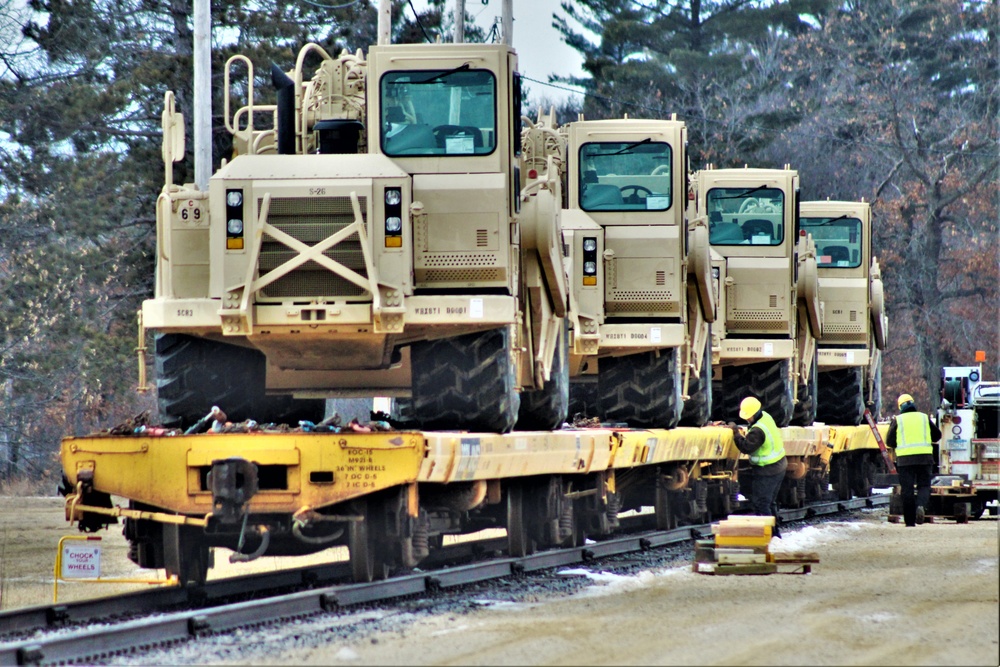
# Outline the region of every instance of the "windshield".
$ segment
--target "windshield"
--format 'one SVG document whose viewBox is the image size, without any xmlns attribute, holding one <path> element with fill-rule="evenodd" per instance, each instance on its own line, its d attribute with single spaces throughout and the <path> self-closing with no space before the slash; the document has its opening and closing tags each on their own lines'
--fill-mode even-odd
<svg viewBox="0 0 1000 667">
<path fill-rule="evenodd" d="M 861 265 L 862 245 L 861 222 L 858 218 L 839 217 L 801 217 L 800 228 L 811 234 L 816 246 L 818 268 L 855 268 Z"/>
<path fill-rule="evenodd" d="M 620 211 L 637 210 L 662 211 L 670 208 L 672 199 L 672 176 L 671 148 L 669 144 L 647 140 L 633 142 L 605 142 L 584 144 L 581 148 L 579 162 L 580 208 L 586 211 Z"/>
<path fill-rule="evenodd" d="M 715 188 L 709 190 L 707 197 L 707 209 L 710 227 L 710 244 L 715 245 L 758 245 L 775 246 L 783 243 L 784 225 L 784 194 L 780 189 L 763 186 L 755 187 Z"/>
<path fill-rule="evenodd" d="M 466 65 L 452 69 L 387 72 L 380 81 L 381 104 L 380 113 L 382 151 L 388 156 L 481 155 L 492 153 L 496 142 L 496 82 L 493 73 L 487 70 L 470 69 Z"/>
</svg>

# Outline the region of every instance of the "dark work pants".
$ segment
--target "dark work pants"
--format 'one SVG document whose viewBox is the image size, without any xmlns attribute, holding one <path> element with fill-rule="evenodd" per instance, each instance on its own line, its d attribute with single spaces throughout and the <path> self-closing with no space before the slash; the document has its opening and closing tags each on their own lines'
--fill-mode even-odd
<svg viewBox="0 0 1000 667">
<path fill-rule="evenodd" d="M 756 515 L 766 516 L 770 515 L 775 517 L 775 535 L 779 534 L 777 528 L 779 521 L 777 513 L 777 498 L 783 481 L 785 477 L 785 471 L 787 464 L 778 466 L 779 474 L 762 475 L 758 470 L 753 476 L 751 494 L 751 504 Z"/>
<path fill-rule="evenodd" d="M 900 485 L 900 493 L 903 509 L 903 514 L 905 525 L 910 526 L 916 525 L 916 509 L 918 505 L 926 509 L 929 503 L 932 472 L 932 464 L 919 464 L 917 465 L 906 465 L 898 466 L 898 470 Z M 916 486 L 916 496 L 914 492 L 914 486 Z"/>
</svg>

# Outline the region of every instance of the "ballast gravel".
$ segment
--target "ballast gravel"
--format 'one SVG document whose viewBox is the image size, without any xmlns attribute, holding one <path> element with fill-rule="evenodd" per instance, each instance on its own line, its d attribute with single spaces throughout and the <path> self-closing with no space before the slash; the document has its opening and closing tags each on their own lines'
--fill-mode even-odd
<svg viewBox="0 0 1000 667">
<path fill-rule="evenodd" d="M 771 551 L 815 551 L 821 558 L 810 575 L 782 574 L 763 576 L 711 576 L 691 571 L 692 547 L 663 549 L 443 592 L 422 599 L 400 600 L 194 640 L 170 647 L 116 658 L 103 664 L 152 665 L 209 664 L 256 665 L 991 665 L 1000 664 L 1000 537 L 996 516 L 965 524 L 943 522 L 910 528 L 887 522 L 885 508 L 857 512 L 810 525 L 783 526 L 783 539 L 773 539 Z"/>
</svg>

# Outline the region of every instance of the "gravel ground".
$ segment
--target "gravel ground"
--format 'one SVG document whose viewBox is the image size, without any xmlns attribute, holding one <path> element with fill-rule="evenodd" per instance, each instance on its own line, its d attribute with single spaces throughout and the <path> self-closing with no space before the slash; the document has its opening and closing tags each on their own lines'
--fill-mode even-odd
<svg viewBox="0 0 1000 667">
<path fill-rule="evenodd" d="M 124 658 L 110 664 L 503 665 L 665 664 L 675 665 L 1000 665 L 1000 578 L 997 571 L 1000 536 L 995 516 L 965 525 L 944 523 L 908 528 L 887 522 L 885 509 L 857 513 L 817 525 L 783 527 L 784 539 L 772 541 L 772 551 L 815 550 L 822 560 L 809 575 L 715 576 L 692 573 L 690 547 L 617 558 L 583 567 L 484 584 L 459 592 L 318 616 L 283 625 L 236 632 Z"/>
</svg>

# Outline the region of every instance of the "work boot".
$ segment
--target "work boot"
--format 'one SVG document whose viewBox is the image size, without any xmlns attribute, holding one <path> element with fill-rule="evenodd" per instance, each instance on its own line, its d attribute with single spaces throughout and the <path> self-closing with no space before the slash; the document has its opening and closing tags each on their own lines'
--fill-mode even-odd
<svg viewBox="0 0 1000 667">
<path fill-rule="evenodd" d="M 922 506 L 918 506 L 916 510 L 916 523 L 919 525 L 923 524 L 925 519 L 925 511 Z"/>
</svg>

